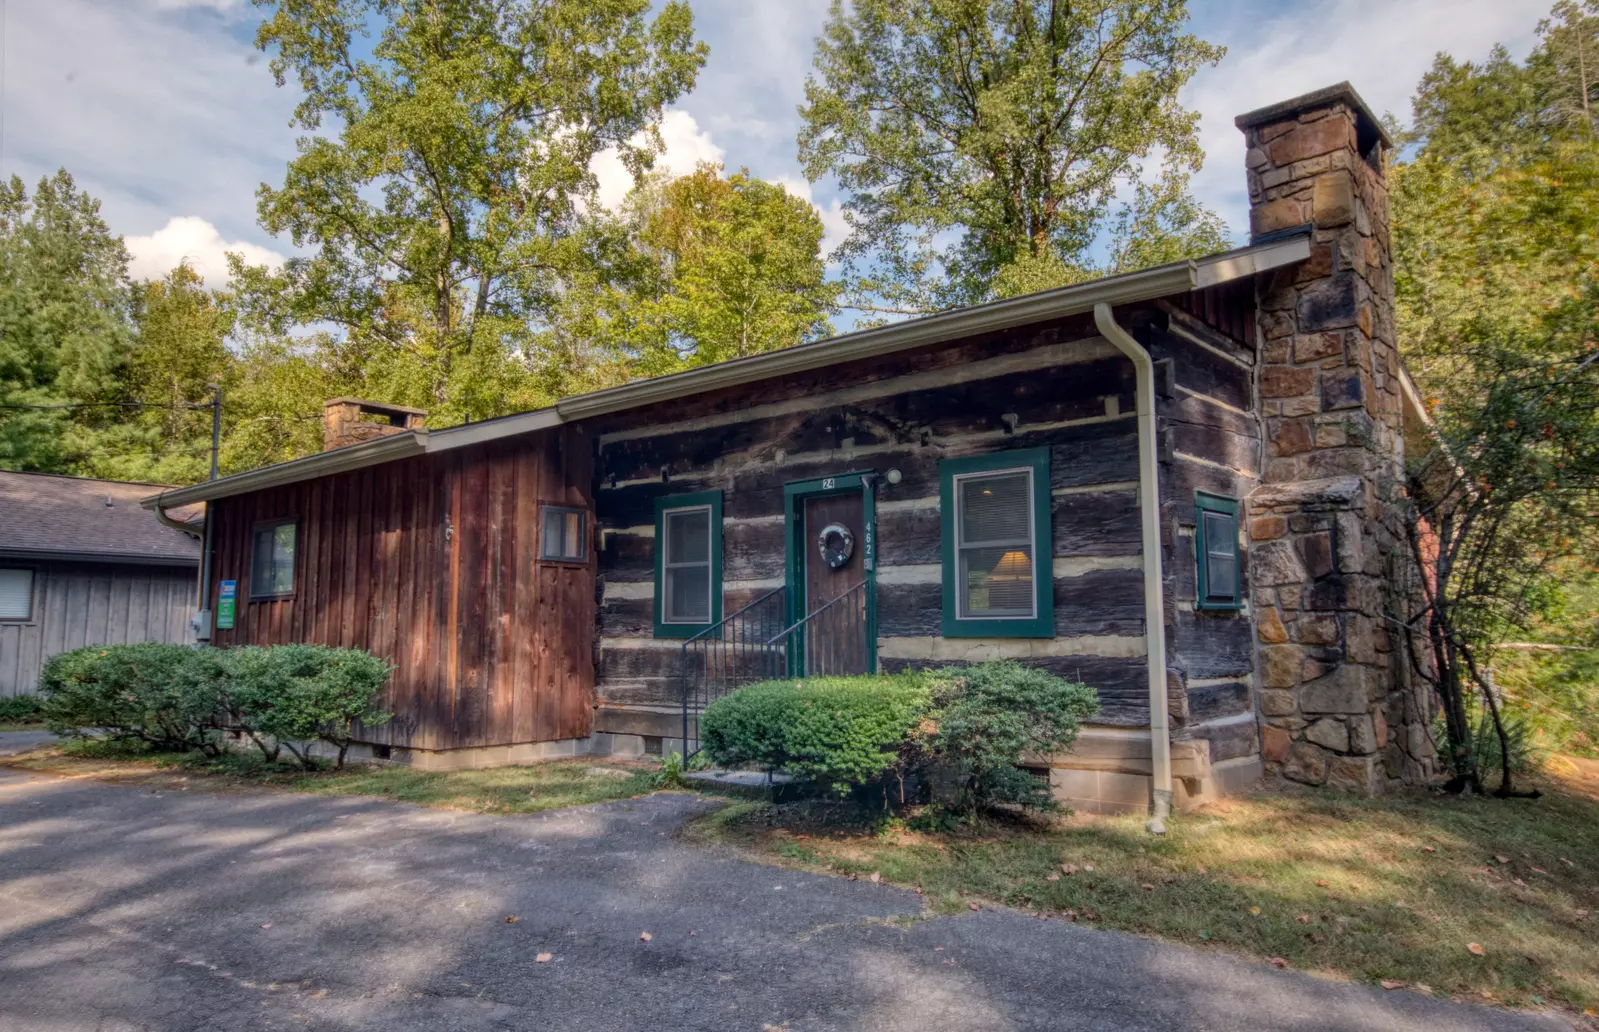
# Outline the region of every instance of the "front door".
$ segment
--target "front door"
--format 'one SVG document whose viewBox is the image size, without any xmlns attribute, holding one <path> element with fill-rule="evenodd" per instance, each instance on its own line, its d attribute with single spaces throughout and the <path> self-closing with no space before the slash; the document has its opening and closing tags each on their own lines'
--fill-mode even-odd
<svg viewBox="0 0 1599 1032">
<path fill-rule="evenodd" d="M 797 546 L 801 549 L 799 566 L 802 571 L 799 615 L 815 614 L 805 625 L 801 643 L 804 677 L 863 674 L 871 671 L 868 619 L 868 582 L 866 561 L 869 538 L 864 488 L 860 487 L 842 492 L 797 498 L 802 508 Z"/>
</svg>

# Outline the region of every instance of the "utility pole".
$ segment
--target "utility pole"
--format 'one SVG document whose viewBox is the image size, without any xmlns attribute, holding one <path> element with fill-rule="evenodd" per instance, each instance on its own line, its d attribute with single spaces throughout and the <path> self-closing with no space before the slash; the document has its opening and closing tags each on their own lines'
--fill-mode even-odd
<svg viewBox="0 0 1599 1032">
<path fill-rule="evenodd" d="M 208 387 L 212 394 L 212 436 L 210 480 L 215 481 L 219 476 L 219 453 L 223 396 L 220 384 L 209 384 Z"/>
</svg>

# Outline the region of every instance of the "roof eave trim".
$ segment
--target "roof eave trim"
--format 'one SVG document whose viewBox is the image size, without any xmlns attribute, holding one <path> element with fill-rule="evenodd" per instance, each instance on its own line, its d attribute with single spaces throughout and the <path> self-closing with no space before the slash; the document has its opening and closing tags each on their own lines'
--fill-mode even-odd
<svg viewBox="0 0 1599 1032">
<path fill-rule="evenodd" d="M 97 562 L 144 566 L 197 567 L 201 561 L 199 553 L 189 557 L 87 550 L 53 549 L 34 549 L 18 547 L 0 548 L 0 559 L 19 562 Z"/>
<path fill-rule="evenodd" d="M 354 470 L 424 453 L 427 449 L 428 431 L 417 429 L 371 441 L 237 474 L 223 479 L 172 490 L 143 499 L 140 505 L 150 510 L 171 508 L 218 499 L 301 481 L 306 479 Z"/>
</svg>

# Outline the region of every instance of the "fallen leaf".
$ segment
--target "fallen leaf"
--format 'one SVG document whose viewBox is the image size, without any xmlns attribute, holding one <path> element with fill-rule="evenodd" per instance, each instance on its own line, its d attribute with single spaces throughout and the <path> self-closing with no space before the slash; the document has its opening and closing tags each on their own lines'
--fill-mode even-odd
<svg viewBox="0 0 1599 1032">
<path fill-rule="evenodd" d="M 1513 884 L 1524 888 L 1526 884 L 1524 880 L 1518 877 L 1512 879 Z"/>
<path fill-rule="evenodd" d="M 1548 871 L 1540 867 L 1532 866 L 1530 870 L 1537 873 L 1547 875 Z"/>
<path fill-rule="evenodd" d="M 1479 944 L 1474 942 L 1467 944 L 1467 950 L 1474 955 L 1479 957 L 1485 955 L 1485 949 Z"/>
<path fill-rule="evenodd" d="M 969 909 L 975 911 L 980 910 L 980 904 L 975 901 L 970 901 L 968 904 Z"/>
<path fill-rule="evenodd" d="M 1155 886 L 1150 883 L 1142 883 L 1141 886 L 1142 890 L 1150 891 L 1154 890 Z"/>
<path fill-rule="evenodd" d="M 1249 912 L 1253 915 L 1257 915 L 1258 916 L 1261 912 L 1261 908 L 1257 906 L 1253 906 L 1249 908 Z"/>
<path fill-rule="evenodd" d="M 1061 871 L 1067 875 L 1074 875 L 1077 873 L 1078 869 L 1077 865 L 1070 863 L 1065 863 L 1061 865 Z"/>
<path fill-rule="evenodd" d="M 1084 864 L 1081 869 L 1085 872 L 1093 872 L 1095 869 L 1094 865 L 1090 864 Z"/>
<path fill-rule="evenodd" d="M 1436 853 L 1436 847 L 1428 845 L 1423 847 L 1423 851 L 1427 853 Z"/>
<path fill-rule="evenodd" d="M 538 963 L 550 963 L 553 959 L 553 954 L 549 952 L 542 952 L 537 954 L 535 960 Z"/>
<path fill-rule="evenodd" d="M 259 926 L 263 930 L 272 928 L 272 922 L 267 922 L 269 923 L 264 923 Z"/>
<path fill-rule="evenodd" d="M 1285 959 L 1281 957 L 1273 957 L 1269 960 L 1274 966 L 1281 969 L 1285 969 L 1289 967 L 1289 962 Z"/>
<path fill-rule="evenodd" d="M 1046 881 L 1051 882 L 1058 882 L 1062 876 L 1058 873 L 1052 873 L 1046 877 Z"/>
<path fill-rule="evenodd" d="M 1296 920 L 1302 924 L 1308 924 L 1312 921 L 1309 915 L 1297 915 Z"/>
<path fill-rule="evenodd" d="M 514 915 L 508 915 L 505 919 L 505 923 L 511 924 L 515 923 L 520 919 Z"/>
<path fill-rule="evenodd" d="M 639 937 L 640 941 L 647 942 L 651 941 L 653 937 L 651 933 L 646 931 L 640 933 Z"/>
<path fill-rule="evenodd" d="M 1566 864 L 1567 866 L 1574 867 L 1575 865 L 1572 861 L 1564 857 L 1559 857 L 1560 862 Z"/>
<path fill-rule="evenodd" d="M 1502 855 L 1495 855 L 1494 860 L 1501 865 L 1510 863 L 1510 858 Z"/>
<path fill-rule="evenodd" d="M 881 877 L 880 872 L 874 871 L 869 876 L 868 880 L 874 884 L 880 883 Z"/>
<path fill-rule="evenodd" d="M 1430 985 L 1422 983 L 1417 983 L 1412 987 L 1418 992 L 1431 995 L 1432 991 L 1432 987 Z"/>
<path fill-rule="evenodd" d="M 1067 920 L 1075 922 L 1078 917 L 1077 911 L 1074 909 L 1069 909 L 1064 911 L 1063 915 Z"/>
<path fill-rule="evenodd" d="M 1396 990 L 1404 987 L 1406 983 L 1396 980 L 1390 980 L 1386 979 L 1379 982 L 1382 989 L 1389 990 Z"/>
<path fill-rule="evenodd" d="M 1329 885 L 1328 881 L 1324 880 L 1317 880 L 1314 884 L 1318 887 L 1323 888 L 1327 888 Z"/>
</svg>

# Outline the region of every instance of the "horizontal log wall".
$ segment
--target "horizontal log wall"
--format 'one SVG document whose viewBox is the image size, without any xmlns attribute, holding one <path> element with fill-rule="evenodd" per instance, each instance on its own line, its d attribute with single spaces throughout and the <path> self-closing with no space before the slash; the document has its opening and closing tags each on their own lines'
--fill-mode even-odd
<svg viewBox="0 0 1599 1032">
<path fill-rule="evenodd" d="M 197 606 L 198 569 L 194 567 L 108 564 L 95 562 L 77 562 L 0 560 L 0 566 L 24 566 L 34 569 L 32 617 L 26 621 L 0 623 L 0 697 L 34 692 L 43 662 L 57 653 L 88 645 L 148 642 L 191 643 L 195 640 L 189 622 Z"/>
<path fill-rule="evenodd" d="M 1158 364 L 1157 393 L 1164 575 L 1167 588 L 1167 657 L 1173 737 L 1178 740 L 1207 739 L 1213 763 L 1243 758 L 1260 752 L 1253 682 L 1255 664 L 1254 625 L 1248 602 L 1248 553 L 1240 550 L 1246 604 L 1242 611 L 1203 611 L 1196 609 L 1197 581 L 1195 492 L 1200 490 L 1246 501 L 1260 478 L 1262 446 L 1254 384 L 1255 352 L 1230 334 L 1253 333 L 1253 293 L 1230 289 L 1187 296 L 1180 305 L 1158 304 L 1123 319 Z"/>
<path fill-rule="evenodd" d="M 537 512 L 540 502 L 591 509 L 593 439 L 576 427 L 411 459 L 222 500 L 215 504 L 217 580 L 238 580 L 237 628 L 214 635 L 218 645 L 308 642 L 368 649 L 396 666 L 383 707 L 395 715 L 389 723 L 362 731 L 362 741 L 427 749 L 491 746 L 582 737 L 591 731 L 593 690 L 594 565 L 540 562 Z M 256 522 L 287 517 L 300 520 L 293 598 L 250 602 L 250 540 Z"/>
<path fill-rule="evenodd" d="M 783 485 L 858 470 L 901 470 L 900 484 L 877 484 L 878 658 L 886 670 L 1006 656 L 1085 680 L 1099 690 L 1103 706 L 1097 722 L 1148 726 L 1137 483 L 1138 469 L 1133 367 L 1080 318 L 875 359 L 671 403 L 597 425 L 601 603 L 597 694 L 602 713 L 628 710 L 665 716 L 678 711 L 680 642 L 652 638 L 654 503 L 660 496 L 715 489 L 723 491 L 724 613 L 731 612 L 784 582 Z M 1051 448 L 1055 616 L 1055 639 L 942 639 L 938 462 L 946 458 L 1037 446 Z"/>
</svg>

